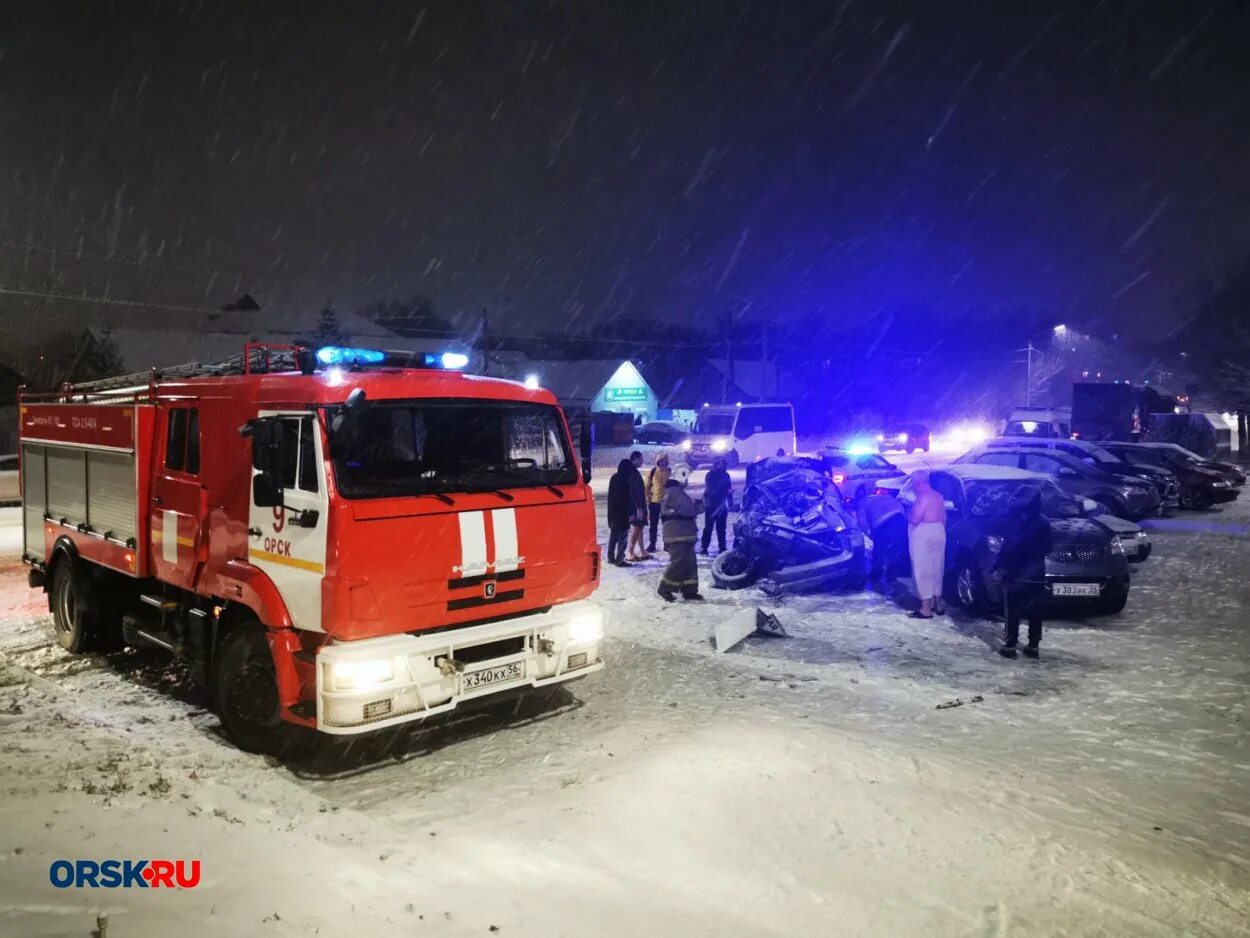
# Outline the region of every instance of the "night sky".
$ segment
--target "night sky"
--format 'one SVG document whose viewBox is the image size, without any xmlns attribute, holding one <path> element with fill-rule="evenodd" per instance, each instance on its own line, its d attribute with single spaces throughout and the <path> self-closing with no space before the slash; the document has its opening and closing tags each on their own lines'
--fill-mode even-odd
<svg viewBox="0 0 1250 938">
<path fill-rule="evenodd" d="M 663 316 L 696 324 L 729 307 L 775 321 L 815 316 L 833 332 L 900 308 L 978 316 L 1020 316 L 1028 328 L 1056 321 L 1158 329 L 1198 288 L 1250 254 L 1250 4 L 877 2 L 832 0 L 827 3 L 468 3 L 384 5 L 344 3 L 32 3 L 23 19 L 12 5 L 0 45 L 0 236 L 5 241 L 197 270 L 164 272 L 161 300 L 220 306 L 242 285 L 267 304 L 356 307 L 375 299 L 422 292 L 443 315 L 490 313 L 501 332 L 591 326 L 609 315 Z M 62 257 L 52 286 L 121 296 L 150 289 L 124 263 L 82 268 Z M 30 286 L 20 250 L 0 247 L 2 287 Z"/>
</svg>

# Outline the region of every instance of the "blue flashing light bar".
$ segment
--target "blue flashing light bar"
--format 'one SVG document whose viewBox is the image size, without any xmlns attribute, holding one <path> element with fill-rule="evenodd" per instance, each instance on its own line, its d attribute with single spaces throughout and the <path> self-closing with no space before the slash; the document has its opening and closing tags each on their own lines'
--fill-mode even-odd
<svg viewBox="0 0 1250 938">
<path fill-rule="evenodd" d="M 853 456 L 864 455 L 877 452 L 878 448 L 875 444 L 862 440 L 852 440 L 847 446 L 847 452 Z"/>
<path fill-rule="evenodd" d="M 427 366 L 438 367 L 449 370 L 456 370 L 466 367 L 469 363 L 469 358 L 467 354 L 456 352 L 446 352 L 439 354 L 426 354 L 424 359 Z"/>
<path fill-rule="evenodd" d="M 385 359 L 385 353 L 379 350 L 328 346 L 317 349 L 316 356 L 319 363 L 327 366 L 360 365 L 368 365 L 381 364 Z"/>
</svg>

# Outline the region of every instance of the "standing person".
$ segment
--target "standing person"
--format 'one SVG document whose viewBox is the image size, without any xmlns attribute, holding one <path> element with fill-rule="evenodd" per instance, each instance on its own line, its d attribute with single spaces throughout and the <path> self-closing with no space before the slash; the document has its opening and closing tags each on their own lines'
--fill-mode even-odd
<svg viewBox="0 0 1250 938">
<path fill-rule="evenodd" d="M 643 454 L 635 449 L 630 456 L 631 471 L 630 478 L 630 488 L 633 505 L 633 511 L 631 519 L 627 559 L 633 561 L 644 561 L 650 559 L 650 555 L 643 549 L 643 539 L 648 517 L 648 501 L 645 483 L 640 470 L 643 463 Z"/>
<path fill-rule="evenodd" d="M 669 552 L 670 560 L 662 576 L 658 594 L 668 602 L 675 601 L 675 590 L 680 590 L 684 599 L 699 601 L 703 599 L 698 590 L 698 569 L 695 551 L 696 520 L 702 509 L 701 503 L 692 499 L 684 488 L 690 473 L 689 466 L 679 465 L 666 481 L 662 506 L 663 534 L 665 549 Z"/>
<path fill-rule="evenodd" d="M 921 609 L 910 614 L 911 618 L 930 619 L 943 612 L 941 594 L 943 585 L 946 536 L 945 528 L 946 518 L 945 502 L 940 494 L 930 486 L 930 474 L 926 469 L 913 473 L 912 482 L 916 498 L 908 513 L 908 542 L 914 582 Z"/>
<path fill-rule="evenodd" d="M 610 535 L 608 549 L 608 563 L 620 567 L 627 566 L 625 559 L 625 552 L 631 520 L 636 514 L 630 484 L 630 474 L 634 467 L 629 459 L 622 459 L 609 482 L 607 500 L 607 517 Z"/>
<path fill-rule="evenodd" d="M 659 531 L 661 512 L 661 505 L 663 501 L 665 489 L 671 475 L 669 457 L 662 453 L 657 458 L 655 464 L 650 471 L 647 478 L 647 491 L 649 518 L 649 542 L 646 550 L 653 553 L 656 549 L 657 535 Z"/>
<path fill-rule="evenodd" d="M 1004 530 L 1003 542 L 994 567 L 993 576 L 1002 582 L 1005 607 L 1005 642 L 998 652 L 1005 658 L 1016 658 L 1021 618 L 1028 619 L 1028 643 L 1021 651 L 1030 658 L 1038 658 L 1042 632 L 1042 615 L 1045 598 L 1045 560 L 1052 547 L 1052 534 L 1049 522 L 1041 513 L 1041 491 L 1033 486 L 1022 486 L 1012 499 L 1008 523 Z"/>
<path fill-rule="evenodd" d="M 886 494 L 875 494 L 860 499 L 857 508 L 857 517 L 860 527 L 872 540 L 872 554 L 869 575 L 871 581 L 880 583 L 883 593 L 888 588 L 890 576 L 899 566 L 899 560 L 907 555 L 908 529 L 905 508 L 894 496 Z"/>
<path fill-rule="evenodd" d="M 714 527 L 716 532 L 719 553 L 725 552 L 727 520 L 733 496 L 732 482 L 726 468 L 726 461 L 721 457 L 716 457 L 706 476 L 703 502 L 705 506 L 704 525 L 701 540 L 700 553 L 707 555 Z"/>
</svg>

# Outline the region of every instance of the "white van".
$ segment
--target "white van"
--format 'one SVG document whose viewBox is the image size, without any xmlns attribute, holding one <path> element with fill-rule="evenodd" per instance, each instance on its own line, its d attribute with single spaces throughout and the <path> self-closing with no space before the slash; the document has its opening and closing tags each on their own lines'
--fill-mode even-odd
<svg viewBox="0 0 1250 938">
<path fill-rule="evenodd" d="M 691 436 L 681 444 L 690 466 L 707 465 L 717 456 L 723 456 L 730 467 L 781 454 L 791 455 L 797 450 L 793 406 L 789 403 L 754 403 L 728 406 L 706 406 L 700 411 Z"/>
<path fill-rule="evenodd" d="M 1070 408 L 1037 407 L 1018 407 L 1011 412 L 1000 435 L 1014 437 L 1030 437 L 1071 439 L 1072 412 Z"/>
</svg>

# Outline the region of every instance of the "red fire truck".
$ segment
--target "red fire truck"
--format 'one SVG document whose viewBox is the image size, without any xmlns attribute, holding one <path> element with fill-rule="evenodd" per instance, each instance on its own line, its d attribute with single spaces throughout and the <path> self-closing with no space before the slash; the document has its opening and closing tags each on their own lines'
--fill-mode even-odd
<svg viewBox="0 0 1250 938">
<path fill-rule="evenodd" d="M 578 466 L 564 416 L 550 392 L 445 369 L 464 356 L 250 345 L 234 359 L 70 386 L 45 394 L 23 393 L 19 402 L 25 557 L 32 586 L 46 589 L 58 641 L 70 652 L 154 645 L 186 660 L 210 688 L 214 707 L 232 741 L 249 751 L 284 752 L 317 731 L 345 735 L 431 717 L 481 697 L 569 681 L 601 669 L 602 613 L 589 598 L 598 584 L 600 563 L 592 495 Z"/>
</svg>

